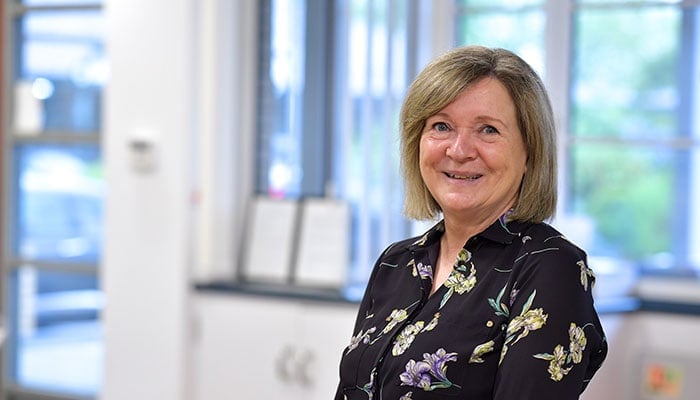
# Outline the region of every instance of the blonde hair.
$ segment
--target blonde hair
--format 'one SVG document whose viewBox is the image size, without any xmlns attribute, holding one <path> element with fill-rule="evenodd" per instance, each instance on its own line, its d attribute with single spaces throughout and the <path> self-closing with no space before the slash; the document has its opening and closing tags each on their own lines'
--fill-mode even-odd
<svg viewBox="0 0 700 400">
<path fill-rule="evenodd" d="M 402 106 L 400 117 L 401 143 L 401 163 L 405 193 L 404 214 L 411 218 L 420 220 L 436 218 L 442 211 L 422 179 L 419 166 L 419 144 L 426 120 L 454 101 L 456 97 L 472 84 L 486 77 L 495 78 L 506 87 L 516 108 L 516 116 L 527 154 L 527 171 L 522 180 L 517 201 L 508 219 L 535 222 L 541 222 L 552 217 L 555 213 L 557 197 L 556 137 L 553 114 L 549 98 L 543 83 L 535 71 L 521 58 L 508 50 L 478 46 L 467 46 L 451 50 L 433 61 L 422 70 L 410 86 Z"/>
</svg>

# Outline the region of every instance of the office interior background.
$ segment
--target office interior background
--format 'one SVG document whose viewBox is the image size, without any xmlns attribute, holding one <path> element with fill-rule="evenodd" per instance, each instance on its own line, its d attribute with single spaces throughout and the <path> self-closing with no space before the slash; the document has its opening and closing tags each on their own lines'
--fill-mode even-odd
<svg viewBox="0 0 700 400">
<path fill-rule="evenodd" d="M 700 394 L 700 317 L 700 0 L 599 0 L 3 0 L 0 99 L 2 108 L 0 323 L 1 399 L 31 400 L 103 399 L 107 400 L 330 399 L 335 391 L 338 358 L 351 337 L 356 307 L 375 258 L 388 243 L 418 233 L 427 226 L 401 216 L 402 192 L 398 166 L 398 111 L 408 83 L 429 59 L 454 46 L 472 44 L 505 47 L 518 53 L 539 71 L 550 91 L 559 135 L 560 203 L 554 225 L 587 250 L 598 281 L 594 291 L 612 353 L 582 398 L 586 399 L 697 399 Z M 348 232 L 334 248 L 347 258 L 306 275 L 292 257 L 299 249 L 262 248 L 250 238 L 280 238 L 280 224 L 261 223 L 257 207 L 276 207 L 277 216 L 298 215 L 284 210 L 313 203 L 342 205 L 336 226 Z M 267 262 L 254 264 L 255 253 Z"/>
</svg>

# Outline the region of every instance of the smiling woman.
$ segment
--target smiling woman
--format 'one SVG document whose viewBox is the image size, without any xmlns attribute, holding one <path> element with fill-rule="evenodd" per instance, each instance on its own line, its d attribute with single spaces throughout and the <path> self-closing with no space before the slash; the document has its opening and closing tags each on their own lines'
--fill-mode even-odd
<svg viewBox="0 0 700 400">
<path fill-rule="evenodd" d="M 419 144 L 421 178 L 437 204 L 444 218 L 447 230 L 457 233 L 456 241 L 450 242 L 451 236 L 445 235 L 433 283 L 433 292 L 447 279 L 451 266 L 467 239 L 487 228 L 492 222 L 515 206 L 520 185 L 526 170 L 527 155 L 517 120 L 516 109 L 506 88 L 496 79 L 488 77 L 472 83 L 450 104 L 428 119 Z"/>
<path fill-rule="evenodd" d="M 507 60 L 499 60 L 501 69 L 493 70 L 493 66 L 471 54 L 460 54 L 460 61 L 473 67 L 431 71 L 440 64 L 433 64 L 426 67 L 425 74 L 419 75 L 411 86 L 412 96 L 405 98 L 402 114 L 401 127 L 403 132 L 402 149 L 404 161 L 402 165 L 406 190 L 405 212 L 407 216 L 418 219 L 433 218 L 440 211 L 440 207 L 427 189 L 422 179 L 419 164 L 412 161 L 419 158 L 419 145 L 424 130 L 440 116 L 441 110 L 461 96 L 467 87 L 486 77 L 496 78 L 508 98 L 498 99 L 508 105 L 518 105 L 508 117 L 501 116 L 501 125 L 507 118 L 512 119 L 505 128 L 519 131 L 527 150 L 527 173 L 523 178 L 523 186 L 519 195 L 521 200 L 514 209 L 515 217 L 541 222 L 553 215 L 557 198 L 556 159 L 556 138 L 551 106 L 542 81 L 523 82 L 513 77 L 511 69 L 518 69 Z M 477 114 L 480 120 L 486 115 L 493 119 L 496 111 L 491 110 L 484 115 Z M 536 76 L 535 72 L 526 64 L 528 73 Z"/>
<path fill-rule="evenodd" d="M 469 236 L 480 231 L 509 209 L 514 206 L 521 180 L 526 170 L 526 154 L 521 132 L 518 128 L 515 107 L 506 88 L 497 80 L 492 78 L 483 78 L 469 86 L 451 103 L 434 116 L 428 119 L 420 141 L 420 166 L 421 176 L 426 186 L 439 205 L 441 213 L 456 221 L 465 220 L 475 227 Z"/>
<path fill-rule="evenodd" d="M 577 399 L 606 357 L 607 345 L 590 290 L 594 277 L 586 262 L 586 254 L 543 220 L 551 217 L 555 209 L 556 175 L 549 167 L 555 165 L 553 115 L 545 89 L 538 75 L 519 57 L 508 50 L 471 46 L 452 50 L 429 64 L 409 88 L 401 114 L 402 163 L 407 192 L 406 208 L 413 218 L 426 219 L 440 213 L 444 219 L 423 235 L 391 244 L 378 258 L 359 309 L 354 335 L 341 360 L 341 378 L 335 400 L 370 400 L 377 392 L 386 398 L 409 399 L 441 399 L 452 396 L 479 400 L 526 399 Z"/>
</svg>

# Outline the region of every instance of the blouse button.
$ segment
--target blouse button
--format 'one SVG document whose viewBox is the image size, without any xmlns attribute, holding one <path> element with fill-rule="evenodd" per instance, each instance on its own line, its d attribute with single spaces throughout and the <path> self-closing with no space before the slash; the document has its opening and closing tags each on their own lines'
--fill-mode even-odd
<svg viewBox="0 0 700 400">
<path fill-rule="evenodd" d="M 490 328 L 493 327 L 494 324 L 493 321 L 489 320 L 488 322 L 487 320 L 486 326 Z"/>
</svg>

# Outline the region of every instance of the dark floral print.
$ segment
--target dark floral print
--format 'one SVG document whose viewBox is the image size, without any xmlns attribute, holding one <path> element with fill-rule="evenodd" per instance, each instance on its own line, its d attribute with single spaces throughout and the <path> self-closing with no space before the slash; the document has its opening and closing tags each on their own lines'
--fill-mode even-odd
<svg viewBox="0 0 700 400">
<path fill-rule="evenodd" d="M 411 344 L 419 333 L 430 331 L 436 327 L 438 323 L 439 313 L 436 313 L 431 321 L 427 325 L 422 321 L 418 321 L 412 324 L 407 325 L 396 338 L 392 351 L 392 355 L 397 356 L 403 354 L 405 351 Z"/>
<path fill-rule="evenodd" d="M 573 368 L 572 364 L 578 364 L 582 362 L 583 358 L 583 353 L 587 343 L 587 339 L 583 328 L 579 327 L 574 323 L 571 323 L 569 330 L 570 343 L 567 351 L 563 345 L 556 345 L 552 354 L 543 353 L 534 355 L 535 358 L 550 361 L 548 371 L 552 380 L 559 381 Z"/>
<path fill-rule="evenodd" d="M 340 377 L 336 400 L 445 400 L 449 398 L 467 398 L 471 400 L 560 400 L 577 399 L 605 358 L 607 344 L 593 304 L 591 289 L 595 281 L 593 271 L 586 265 L 586 254 L 549 225 L 507 221 L 505 216 L 464 244 L 444 284 L 432 293 L 433 267 L 437 260 L 444 227 L 441 222 L 421 236 L 392 244 L 380 256 L 372 272 L 351 338 L 341 360 Z"/>
</svg>

